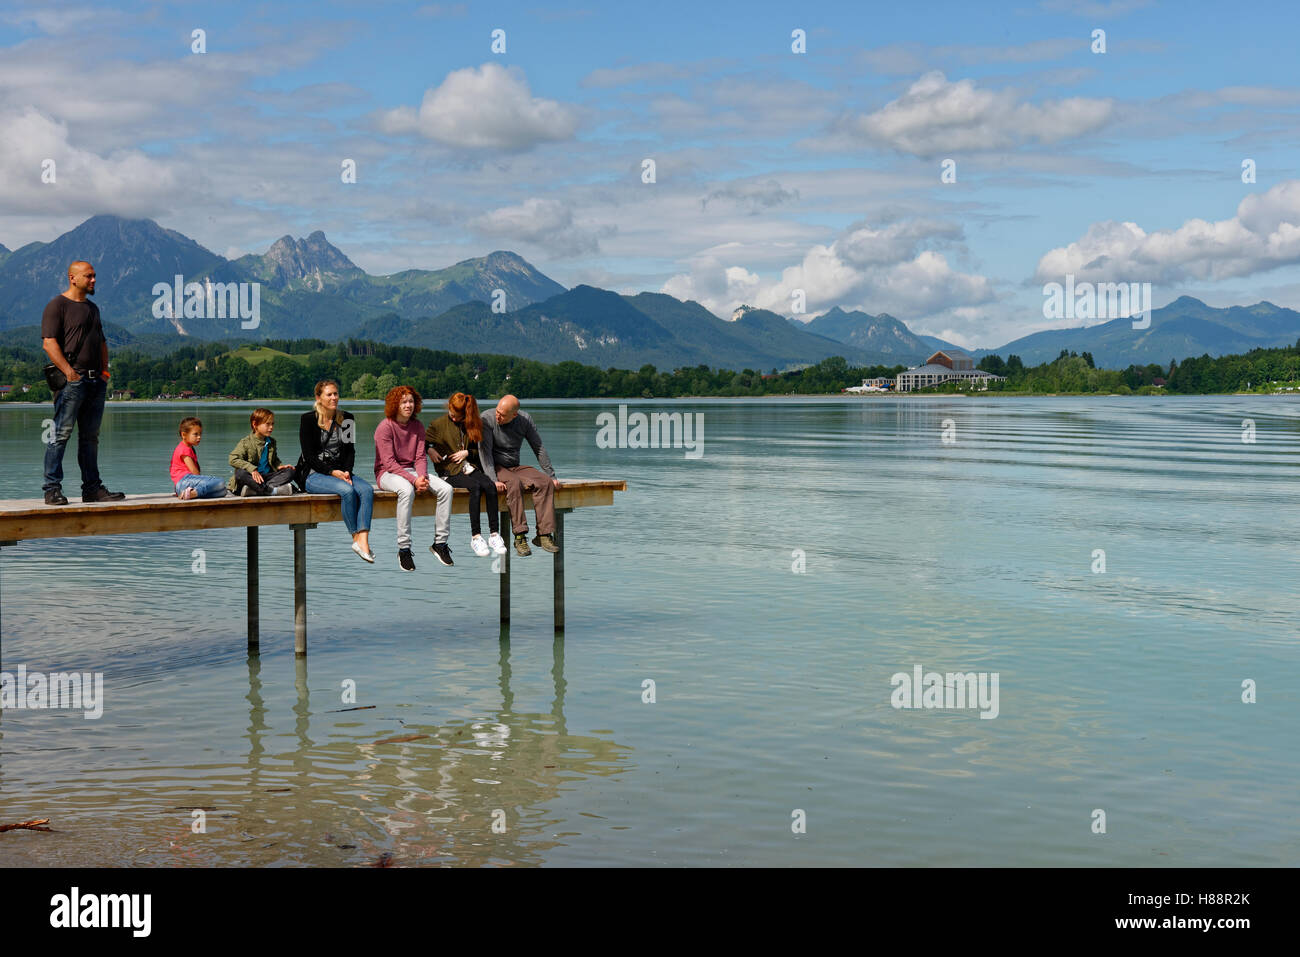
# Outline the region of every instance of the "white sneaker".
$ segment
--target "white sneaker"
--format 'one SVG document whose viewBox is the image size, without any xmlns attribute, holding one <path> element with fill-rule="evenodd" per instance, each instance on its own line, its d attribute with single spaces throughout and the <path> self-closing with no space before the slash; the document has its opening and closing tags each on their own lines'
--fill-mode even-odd
<svg viewBox="0 0 1300 957">
<path fill-rule="evenodd" d="M 488 544 L 494 554 L 498 555 L 502 555 L 506 553 L 506 546 L 504 541 L 499 533 L 494 532 L 489 535 Z"/>
<path fill-rule="evenodd" d="M 471 542 L 471 547 L 477 557 L 487 557 L 489 553 L 489 547 L 480 534 L 472 537 Z"/>
</svg>

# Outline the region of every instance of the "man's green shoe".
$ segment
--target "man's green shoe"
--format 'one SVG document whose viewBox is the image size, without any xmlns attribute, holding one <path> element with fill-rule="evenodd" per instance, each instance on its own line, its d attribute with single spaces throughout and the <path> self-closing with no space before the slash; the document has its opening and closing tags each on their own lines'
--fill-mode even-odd
<svg viewBox="0 0 1300 957">
<path fill-rule="evenodd" d="M 559 548 L 551 534 L 540 534 L 532 539 L 532 543 L 537 546 L 549 552 L 554 553 L 558 552 Z"/>
<path fill-rule="evenodd" d="M 514 537 L 514 545 L 517 555 L 525 557 L 531 555 L 531 549 L 528 543 L 527 537 L 525 533 L 516 533 Z"/>
</svg>

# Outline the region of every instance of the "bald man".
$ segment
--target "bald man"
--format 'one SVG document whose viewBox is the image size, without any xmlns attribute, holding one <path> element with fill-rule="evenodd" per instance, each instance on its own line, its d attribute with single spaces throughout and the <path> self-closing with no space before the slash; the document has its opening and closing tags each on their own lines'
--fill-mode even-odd
<svg viewBox="0 0 1300 957">
<path fill-rule="evenodd" d="M 480 446 L 480 458 L 486 477 L 495 483 L 498 492 L 505 492 L 513 529 L 515 551 L 521 556 L 531 555 L 527 536 L 528 526 L 523 505 L 524 491 L 532 491 L 538 535 L 531 541 L 548 552 L 557 552 L 559 548 L 554 539 L 555 523 L 553 493 L 560 485 L 535 425 L 528 414 L 519 410 L 519 401 L 514 395 L 501 396 L 494 411 L 483 412 L 483 441 Z M 543 471 L 521 465 L 520 450 L 525 440 L 530 445 Z"/>
<path fill-rule="evenodd" d="M 41 326 L 43 348 L 50 360 L 67 377 L 67 383 L 54 394 L 54 435 L 46 450 L 44 460 L 44 496 L 46 505 L 65 505 L 68 501 L 61 491 L 64 452 L 74 426 L 78 428 L 78 462 L 82 479 L 82 501 L 90 503 L 122 500 L 126 495 L 107 490 L 101 481 L 97 461 L 98 436 L 104 409 L 108 378 L 108 349 L 97 306 L 87 298 L 94 294 L 96 278 L 94 268 L 89 262 L 75 261 L 68 266 L 68 289 L 51 300 L 44 309 Z"/>
</svg>

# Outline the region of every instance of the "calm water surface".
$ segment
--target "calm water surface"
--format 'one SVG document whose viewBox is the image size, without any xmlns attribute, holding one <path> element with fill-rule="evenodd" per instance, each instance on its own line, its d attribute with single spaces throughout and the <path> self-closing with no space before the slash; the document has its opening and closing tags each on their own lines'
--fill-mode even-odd
<svg viewBox="0 0 1300 957">
<path fill-rule="evenodd" d="M 357 560 L 339 523 L 309 531 L 309 658 L 294 661 L 290 531 L 262 530 L 261 658 L 245 656 L 243 529 L 26 542 L 0 552 L 4 670 L 103 672 L 106 704 L 99 721 L 68 711 L 5 710 L 0 725 L 0 824 L 48 816 L 55 831 L 0 833 L 0 863 L 11 865 L 360 865 L 389 852 L 398 865 L 1294 865 L 1300 856 L 1295 495 L 1300 477 L 1300 403 L 1258 396 L 1187 398 L 858 398 L 627 403 L 633 409 L 704 413 L 704 451 L 596 448 L 596 416 L 617 402 L 528 402 L 562 478 L 627 478 L 614 507 L 575 511 L 566 523 L 567 633 L 557 642 L 550 627 L 550 555 L 513 561 L 513 627 L 500 632 L 491 562 L 472 556 L 465 516 L 452 518 L 453 569 L 429 556 L 433 518 L 415 518 L 417 573 L 398 570 L 392 520 L 375 523 L 375 567 Z M 197 410 L 206 427 L 199 453 L 205 472 L 226 475 L 225 456 L 247 426 L 248 404 L 109 404 L 100 462 L 111 489 L 164 492 L 177 421 Z M 1001 711 L 893 709 L 891 675 L 924 670 L 998 673 Z M 43 407 L 0 406 L 0 498 L 40 495 Z M 297 459 L 296 403 L 279 403 L 281 456 Z M 344 404 L 357 412 L 364 450 L 381 413 L 375 404 Z M 369 710 L 341 712 L 345 681 Z M 207 833 L 192 833 L 192 808 L 206 809 Z M 80 491 L 73 447 L 64 491 Z M 1257 682 L 1258 704 L 1242 703 L 1244 680 Z M 1106 834 L 1092 833 L 1094 809 L 1105 810 Z M 1244 418 L 1255 421 L 1255 443 L 1242 442 Z"/>
</svg>

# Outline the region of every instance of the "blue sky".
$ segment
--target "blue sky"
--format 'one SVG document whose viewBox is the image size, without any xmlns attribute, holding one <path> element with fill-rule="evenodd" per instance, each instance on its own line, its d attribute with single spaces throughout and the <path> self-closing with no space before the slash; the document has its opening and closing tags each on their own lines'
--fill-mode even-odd
<svg viewBox="0 0 1300 957">
<path fill-rule="evenodd" d="M 437 267 L 499 249 L 514 250 L 561 283 L 668 292 L 728 316 L 742 302 L 788 314 L 801 291 L 809 318 L 835 305 L 893 314 L 913 327 L 970 346 L 990 346 L 1057 324 L 1043 317 L 1043 286 L 1073 272 L 1077 280 L 1151 282 L 1156 306 L 1188 293 L 1220 306 L 1266 300 L 1300 309 L 1300 92 L 1293 51 L 1298 15 L 1290 5 L 1072 0 L 1031 0 L 1013 5 L 820 3 L 486 4 L 146 4 L 94 7 L 0 6 L 0 244 L 52 239 L 98 211 L 152 218 L 227 256 L 264 251 L 278 236 L 319 230 L 370 273 Z M 342 160 L 356 160 L 356 183 L 341 182 Z M 206 53 L 192 53 L 192 30 L 205 30 Z M 44 160 L 56 160 L 56 182 L 40 182 Z M 943 161 L 955 162 L 956 182 L 940 182 Z M 792 52 L 793 30 L 805 31 L 806 53 Z M 1243 160 L 1255 160 L 1255 183 L 1242 182 Z M 505 30 L 505 53 L 491 50 L 494 29 Z M 642 182 L 643 160 L 655 160 L 655 182 Z M 1096 29 L 1105 30 L 1105 53 L 1092 52 Z"/>
</svg>

